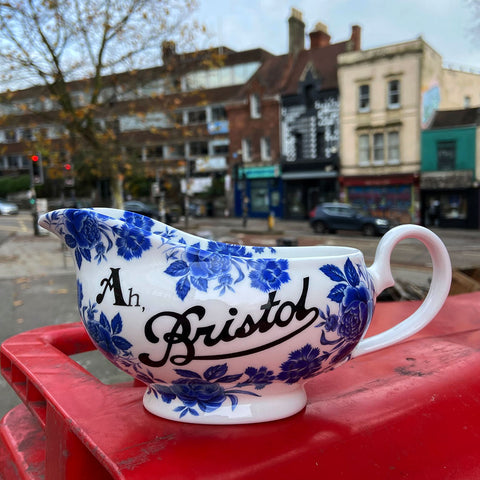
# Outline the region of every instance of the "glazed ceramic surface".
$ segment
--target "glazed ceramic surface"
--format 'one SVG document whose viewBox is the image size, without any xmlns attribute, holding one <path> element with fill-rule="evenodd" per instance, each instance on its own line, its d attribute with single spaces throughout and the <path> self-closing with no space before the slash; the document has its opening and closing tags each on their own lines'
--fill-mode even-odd
<svg viewBox="0 0 480 480">
<path fill-rule="evenodd" d="M 85 327 L 96 346 L 116 366 L 145 383 L 144 405 L 152 413 L 169 419 L 187 422 L 220 424 L 261 422 L 282 418 L 300 411 L 307 401 L 303 386 L 308 380 L 341 364 L 350 358 L 388 346 L 417 332 L 435 316 L 448 294 L 451 276 L 450 262 L 444 244 L 429 230 L 413 225 L 400 226 L 387 233 L 380 241 L 374 264 L 367 269 L 361 251 L 346 247 L 250 247 L 220 243 L 199 238 L 137 214 L 113 209 L 67 209 L 50 212 L 40 218 L 40 225 L 58 235 L 72 251 L 77 272 L 78 308 Z M 417 238 L 429 248 L 433 264 L 433 276 L 430 291 L 422 306 L 410 317 L 389 330 L 362 341 L 371 320 L 377 294 L 393 283 L 389 265 L 391 252 L 398 241 L 410 237 Z"/>
</svg>

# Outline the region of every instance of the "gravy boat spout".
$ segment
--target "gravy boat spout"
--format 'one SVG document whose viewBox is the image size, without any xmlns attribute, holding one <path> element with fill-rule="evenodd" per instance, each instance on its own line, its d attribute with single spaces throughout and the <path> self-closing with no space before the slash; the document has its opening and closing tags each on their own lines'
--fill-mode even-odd
<svg viewBox="0 0 480 480">
<path fill-rule="evenodd" d="M 322 246 L 273 248 L 235 245 L 203 239 L 140 215 L 120 210 L 98 208 L 56 210 L 40 216 L 40 225 L 60 237 L 72 252 L 77 277 L 78 307 L 83 324 L 98 349 L 116 366 L 146 384 L 143 402 L 146 409 L 158 416 L 184 422 L 219 424 L 251 423 L 279 419 L 300 412 L 306 405 L 305 382 L 323 372 L 328 371 L 353 357 L 391 345 L 415 333 L 434 317 L 448 294 L 451 270 L 445 247 L 432 232 L 417 226 L 402 226 L 388 232 L 380 242 L 374 264 L 367 269 L 362 253 L 355 248 Z M 410 237 L 418 238 L 428 246 L 434 266 L 431 293 L 419 310 L 394 328 L 363 341 L 373 313 L 376 297 L 383 289 L 393 284 L 389 264 L 391 251 L 400 240 Z"/>
</svg>

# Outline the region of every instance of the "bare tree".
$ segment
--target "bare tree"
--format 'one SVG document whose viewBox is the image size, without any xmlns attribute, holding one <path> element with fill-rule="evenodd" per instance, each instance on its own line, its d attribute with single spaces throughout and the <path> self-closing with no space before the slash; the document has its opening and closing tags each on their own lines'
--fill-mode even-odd
<svg viewBox="0 0 480 480">
<path fill-rule="evenodd" d="M 115 206 L 121 206 L 122 163 L 120 150 L 115 143 L 115 128 L 99 129 L 96 120 L 114 102 L 115 92 L 111 87 L 118 83 L 118 77 L 125 84 L 126 72 L 134 72 L 140 68 L 151 67 L 160 63 L 161 46 L 164 41 L 173 40 L 181 47 L 187 45 L 192 49 L 194 36 L 205 31 L 191 19 L 190 15 L 196 7 L 195 0 L 18 0 L 0 3 L 0 75 L 4 84 L 16 90 L 36 85 L 43 85 L 45 93 L 57 108 L 57 119 L 65 126 L 69 147 L 74 152 L 80 150 L 89 152 L 90 166 L 110 180 Z M 83 98 L 78 98 L 79 88 Z"/>
</svg>

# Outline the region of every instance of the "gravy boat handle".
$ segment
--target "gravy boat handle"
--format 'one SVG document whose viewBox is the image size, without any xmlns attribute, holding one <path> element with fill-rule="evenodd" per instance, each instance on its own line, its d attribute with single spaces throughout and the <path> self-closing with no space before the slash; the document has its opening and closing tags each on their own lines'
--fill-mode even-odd
<svg viewBox="0 0 480 480">
<path fill-rule="evenodd" d="M 386 288 L 394 285 L 394 280 L 392 276 L 390 262 L 391 254 L 396 245 L 401 241 L 408 238 L 413 238 L 422 242 L 427 248 L 432 260 L 433 269 L 431 284 L 427 295 L 420 307 L 411 315 L 393 327 L 383 332 L 368 338 L 361 340 L 351 354 L 352 358 L 384 348 L 399 342 L 413 335 L 422 329 L 432 320 L 442 307 L 449 293 L 452 275 L 451 263 L 446 247 L 437 235 L 428 229 L 417 225 L 402 225 L 392 229 L 385 234 L 378 244 L 373 265 L 367 269 L 373 280 L 376 294 L 377 295 Z"/>
</svg>

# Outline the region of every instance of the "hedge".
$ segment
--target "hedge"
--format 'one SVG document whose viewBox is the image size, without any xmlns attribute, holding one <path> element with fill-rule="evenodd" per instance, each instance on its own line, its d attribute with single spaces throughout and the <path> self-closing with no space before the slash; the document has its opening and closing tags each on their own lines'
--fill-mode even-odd
<svg viewBox="0 0 480 480">
<path fill-rule="evenodd" d="M 21 175 L 17 176 L 0 177 L 0 197 L 7 197 L 8 194 L 29 190 L 30 186 L 30 179 L 29 175 Z"/>
</svg>

